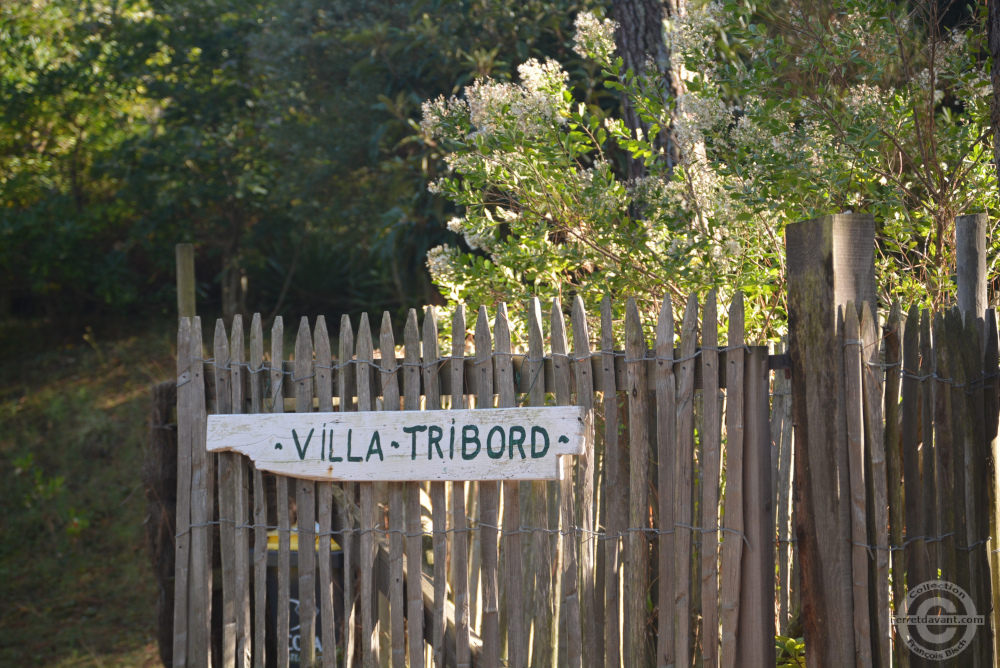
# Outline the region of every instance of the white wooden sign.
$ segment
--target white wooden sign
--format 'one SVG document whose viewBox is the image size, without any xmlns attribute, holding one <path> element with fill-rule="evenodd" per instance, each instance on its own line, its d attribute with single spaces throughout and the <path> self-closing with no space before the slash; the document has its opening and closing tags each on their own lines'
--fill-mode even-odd
<svg viewBox="0 0 1000 668">
<path fill-rule="evenodd" d="M 584 454 L 585 442 L 591 431 L 585 424 L 586 412 L 581 406 L 428 411 L 208 415 L 207 448 L 210 452 L 235 451 L 250 457 L 259 469 L 294 477 L 318 480 L 382 481 L 467 480 L 545 480 L 562 478 L 561 456 Z"/>
</svg>

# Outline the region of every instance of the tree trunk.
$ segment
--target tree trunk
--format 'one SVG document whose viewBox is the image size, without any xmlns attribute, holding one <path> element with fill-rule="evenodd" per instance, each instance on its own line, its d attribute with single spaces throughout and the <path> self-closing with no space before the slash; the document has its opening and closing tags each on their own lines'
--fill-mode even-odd
<svg viewBox="0 0 1000 668">
<path fill-rule="evenodd" d="M 993 96 L 991 110 L 991 121 L 994 131 L 994 158 L 998 176 L 1000 173 L 1000 0 L 988 0 L 988 13 L 987 24 L 988 45 L 992 62 L 991 75 Z"/>
<path fill-rule="evenodd" d="M 671 67 L 670 55 L 663 38 L 663 23 L 665 19 L 676 17 L 683 14 L 685 0 L 613 0 L 613 13 L 618 26 L 615 36 L 616 45 L 626 67 L 638 75 L 647 74 L 657 75 L 665 80 L 664 90 L 668 96 L 674 97 L 681 92 L 683 84 Z M 663 127 L 653 142 L 655 146 L 664 150 L 669 169 L 678 161 L 677 148 L 672 139 L 670 128 Z M 641 129 L 648 136 L 649 125 L 641 121 L 627 97 L 622 98 L 625 122 L 634 131 Z M 642 158 L 637 160 L 628 156 L 629 178 L 639 178 L 646 173 Z M 656 72 L 648 72 L 653 67 Z"/>
<path fill-rule="evenodd" d="M 243 274 L 238 253 L 227 254 L 223 258 L 224 267 L 221 276 L 221 287 L 223 319 L 230 324 L 236 314 L 243 314 L 245 307 L 245 297 L 242 284 Z"/>
</svg>

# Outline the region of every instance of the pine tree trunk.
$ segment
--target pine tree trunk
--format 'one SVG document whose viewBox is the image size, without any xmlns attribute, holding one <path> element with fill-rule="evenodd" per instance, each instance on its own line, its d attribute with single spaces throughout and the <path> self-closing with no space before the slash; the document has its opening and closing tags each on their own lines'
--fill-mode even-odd
<svg viewBox="0 0 1000 668">
<path fill-rule="evenodd" d="M 671 68 L 670 54 L 663 39 L 663 23 L 665 19 L 676 17 L 684 11 L 684 0 L 613 0 L 614 19 L 618 24 L 615 39 L 618 52 L 627 68 L 638 74 L 650 73 L 649 69 L 654 68 L 657 75 L 665 79 L 667 95 L 674 97 L 681 92 L 683 84 Z M 670 169 L 677 162 L 678 154 L 669 128 L 662 128 L 654 141 L 655 146 L 664 150 Z M 648 124 L 642 122 L 627 98 L 623 98 L 625 122 L 634 131 L 641 128 L 648 137 Z M 629 178 L 643 177 L 646 171 L 642 160 L 628 157 Z"/>
</svg>

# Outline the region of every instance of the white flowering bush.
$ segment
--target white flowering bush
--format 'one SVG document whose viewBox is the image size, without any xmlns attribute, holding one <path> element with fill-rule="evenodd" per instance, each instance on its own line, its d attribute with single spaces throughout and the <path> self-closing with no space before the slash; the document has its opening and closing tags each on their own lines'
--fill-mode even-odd
<svg viewBox="0 0 1000 668">
<path fill-rule="evenodd" d="M 732 128 L 717 128 L 709 140 L 720 159 L 715 170 L 756 217 L 770 219 L 777 234 L 787 222 L 844 211 L 873 213 L 877 226 L 877 261 L 883 300 L 941 306 L 954 302 L 954 216 L 985 211 L 997 221 L 997 183 L 990 144 L 989 107 L 992 92 L 986 67 L 985 12 L 945 31 L 937 2 L 916 2 L 903 6 L 872 0 L 838 2 L 826 15 L 806 15 L 796 10 L 784 21 L 769 21 L 781 29 L 765 30 L 745 6 L 727 5 L 732 34 L 746 49 L 743 60 L 702 71 L 692 86 L 702 97 L 715 98 L 723 88 L 738 93 L 741 108 Z M 991 267 L 997 259 L 997 247 L 990 250 Z"/>
<path fill-rule="evenodd" d="M 604 294 L 633 296 L 651 317 L 667 292 L 680 301 L 692 290 L 718 286 L 723 303 L 737 287 L 748 295 L 752 330 L 769 335 L 784 321 L 783 227 L 789 222 L 842 211 L 872 211 L 879 225 L 879 262 L 887 298 L 938 302 L 951 292 L 953 221 L 955 214 L 995 209 L 996 183 L 987 138 L 989 80 L 974 56 L 984 33 L 975 26 L 940 34 L 932 4 L 906 13 L 881 0 L 840 3 L 825 16 L 762 17 L 743 5 L 706 4 L 663 26 L 673 68 L 686 89 L 675 99 L 667 94 L 663 80 L 626 71 L 614 52 L 614 24 L 583 12 L 577 19 L 576 49 L 601 66 L 606 85 L 627 96 L 649 128 L 649 136 L 631 131 L 622 121 L 577 102 L 558 63 L 532 60 L 519 67 L 519 83 L 478 81 L 461 96 L 424 104 L 422 132 L 447 147 L 450 175 L 429 186 L 454 202 L 464 214 L 449 223 L 471 252 L 450 245 L 434 249 L 427 258 L 432 277 L 451 303 L 519 302 L 582 295 L 592 315 Z M 612 161 L 623 150 L 645 160 L 647 176 L 631 181 L 621 178 Z M 679 153 L 676 166 L 659 149 L 653 135 L 669 130 Z"/>
</svg>

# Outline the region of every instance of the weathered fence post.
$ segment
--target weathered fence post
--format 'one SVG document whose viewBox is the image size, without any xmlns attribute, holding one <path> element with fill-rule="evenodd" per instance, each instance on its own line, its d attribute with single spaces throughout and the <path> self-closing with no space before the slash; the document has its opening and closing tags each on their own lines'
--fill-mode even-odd
<svg viewBox="0 0 1000 668">
<path fill-rule="evenodd" d="M 793 408 L 796 441 L 795 480 L 797 501 L 796 529 L 801 561 L 801 581 L 806 640 L 812 668 L 839 667 L 855 664 L 851 576 L 850 499 L 839 491 L 850 489 L 844 414 L 844 386 L 837 347 L 838 331 L 837 309 L 848 302 L 876 304 L 874 265 L 874 219 L 868 214 L 838 214 L 789 225 L 786 230 L 789 329 Z"/>
<path fill-rule="evenodd" d="M 996 593 L 991 591 L 998 569 L 993 539 L 983 548 L 979 542 L 995 534 L 996 520 L 995 477 L 992 464 L 995 433 L 987 432 L 983 383 L 979 382 L 990 369 L 984 369 L 986 350 L 991 347 L 986 337 L 995 334 L 987 331 L 985 318 L 987 305 L 987 247 L 988 217 L 985 212 L 956 217 L 956 253 L 957 303 L 965 325 L 965 334 L 962 349 L 966 388 L 959 397 L 965 399 L 964 439 L 966 478 L 966 511 L 962 517 L 969 522 L 965 544 L 969 552 L 972 595 L 978 606 L 984 607 L 996 601 Z M 983 665 L 990 663 L 994 654 L 991 629 L 988 624 L 973 640 L 974 650 Z"/>
<path fill-rule="evenodd" d="M 987 213 L 980 213 L 960 216 L 955 218 L 956 241 L 957 304 L 963 316 L 968 312 L 972 312 L 978 320 L 983 318 L 987 304 L 987 287 L 986 282 L 987 266 L 986 249 L 988 222 Z"/>
<path fill-rule="evenodd" d="M 194 249 L 191 243 L 178 243 L 175 247 L 176 258 L 178 318 L 188 317 L 193 318 L 196 314 L 195 287 Z"/>
</svg>

